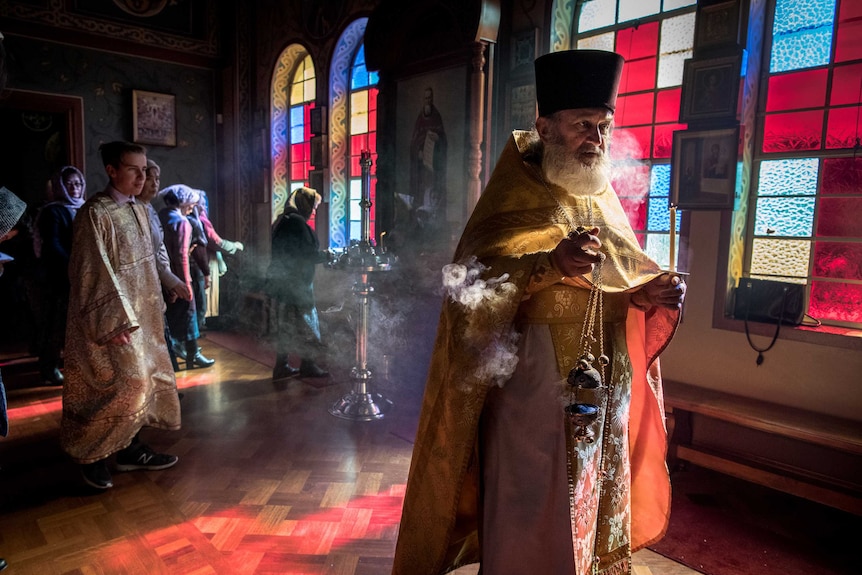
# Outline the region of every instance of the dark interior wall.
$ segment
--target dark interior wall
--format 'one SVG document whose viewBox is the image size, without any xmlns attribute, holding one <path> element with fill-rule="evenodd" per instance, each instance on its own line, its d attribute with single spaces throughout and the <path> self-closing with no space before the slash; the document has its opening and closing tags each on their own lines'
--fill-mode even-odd
<svg viewBox="0 0 862 575">
<path fill-rule="evenodd" d="M 84 142 L 88 195 L 100 190 L 108 183 L 98 152 L 100 143 L 118 139 L 132 140 L 132 90 L 142 90 L 176 95 L 177 147 L 148 145 L 149 155 L 162 167 L 162 186 L 183 183 L 212 192 L 216 187 L 215 88 L 214 72 L 208 69 L 182 65 L 15 36 L 8 34 L 5 42 L 8 53 L 9 76 L 6 88 L 82 97 L 84 113 Z"/>
</svg>

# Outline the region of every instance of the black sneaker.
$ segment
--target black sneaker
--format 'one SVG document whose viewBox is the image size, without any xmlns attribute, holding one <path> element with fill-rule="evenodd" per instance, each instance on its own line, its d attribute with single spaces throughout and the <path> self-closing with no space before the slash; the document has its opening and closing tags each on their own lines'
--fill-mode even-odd
<svg viewBox="0 0 862 575">
<path fill-rule="evenodd" d="M 89 485 L 97 489 L 108 489 L 113 487 L 112 477 L 106 463 L 105 459 L 89 464 L 82 464 L 80 467 L 84 481 Z"/>
<path fill-rule="evenodd" d="M 149 446 L 139 443 L 117 453 L 115 468 L 119 471 L 148 470 L 160 470 L 169 468 L 177 463 L 178 457 L 174 455 L 156 453 Z"/>
</svg>

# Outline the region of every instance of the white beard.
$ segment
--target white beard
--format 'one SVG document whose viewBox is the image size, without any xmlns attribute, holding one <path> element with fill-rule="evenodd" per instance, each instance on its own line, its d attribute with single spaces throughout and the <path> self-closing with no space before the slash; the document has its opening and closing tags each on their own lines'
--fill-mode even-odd
<svg viewBox="0 0 862 575">
<path fill-rule="evenodd" d="M 564 146 L 544 141 L 542 161 L 542 170 L 548 181 L 576 195 L 587 195 L 599 192 L 607 185 L 608 181 L 607 169 L 608 163 L 606 156 L 602 155 L 591 165 L 584 164 Z"/>
</svg>

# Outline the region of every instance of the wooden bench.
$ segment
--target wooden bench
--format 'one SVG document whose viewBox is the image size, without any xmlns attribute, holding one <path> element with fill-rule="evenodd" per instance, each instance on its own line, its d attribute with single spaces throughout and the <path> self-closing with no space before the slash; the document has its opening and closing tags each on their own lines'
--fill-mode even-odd
<svg viewBox="0 0 862 575">
<path fill-rule="evenodd" d="M 856 514 L 862 516 L 862 423 L 666 380 L 664 387 L 670 441 L 668 459 L 671 470 L 682 460 Z"/>
</svg>

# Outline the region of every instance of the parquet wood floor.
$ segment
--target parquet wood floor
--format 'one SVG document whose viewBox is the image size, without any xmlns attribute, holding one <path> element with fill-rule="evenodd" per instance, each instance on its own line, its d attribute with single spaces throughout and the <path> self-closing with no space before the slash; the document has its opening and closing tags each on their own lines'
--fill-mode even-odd
<svg viewBox="0 0 862 575">
<path fill-rule="evenodd" d="M 332 386 L 312 385 L 299 379 L 274 384 L 270 379 L 271 367 L 216 344 L 213 339 L 203 341 L 206 354 L 217 360 L 215 367 L 177 374 L 182 393 L 183 429 L 177 432 L 144 431 L 141 437 L 155 448 L 180 456 L 179 463 L 170 470 L 114 474 L 115 488 L 97 493 L 83 485 L 77 470 L 58 448 L 61 389 L 31 385 L 3 372 L 9 389 L 10 436 L 0 442 L 0 553 L 11 565 L 3 575 L 138 575 L 269 574 L 378 575 L 389 574 L 417 418 L 421 381 L 410 387 L 382 381 L 374 391 L 384 392 L 396 405 L 383 420 L 356 423 L 331 416 L 326 410 L 353 386 L 346 372 L 333 372 Z M 697 573 L 647 550 L 635 554 L 635 575 L 691 575 Z M 458 572 L 476 574 L 473 565 Z"/>
</svg>

